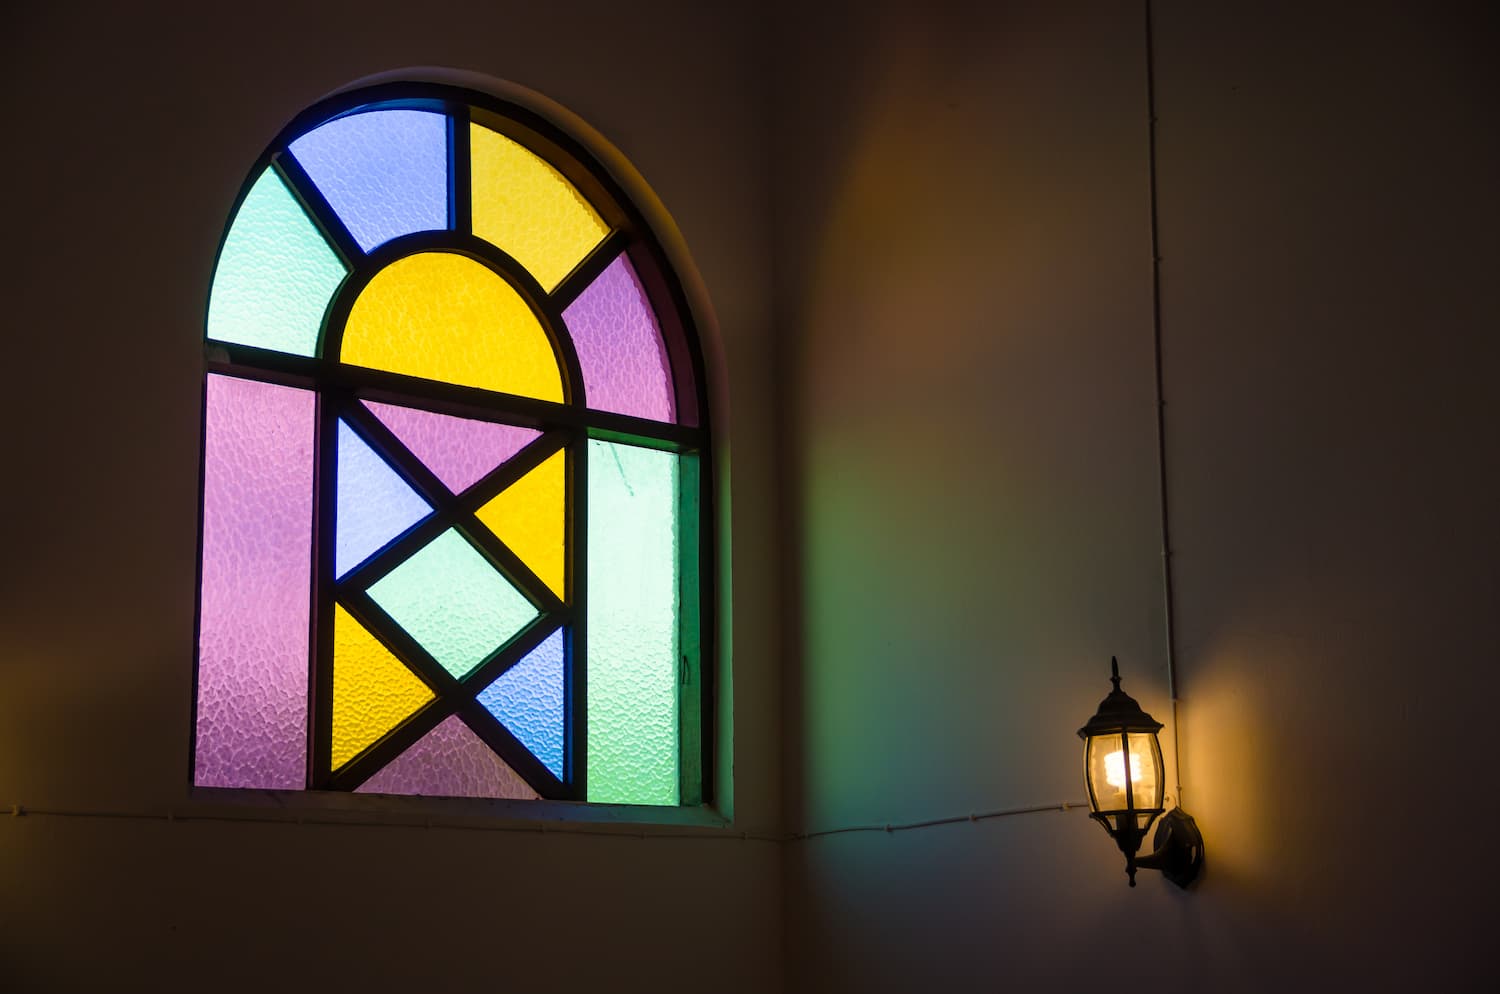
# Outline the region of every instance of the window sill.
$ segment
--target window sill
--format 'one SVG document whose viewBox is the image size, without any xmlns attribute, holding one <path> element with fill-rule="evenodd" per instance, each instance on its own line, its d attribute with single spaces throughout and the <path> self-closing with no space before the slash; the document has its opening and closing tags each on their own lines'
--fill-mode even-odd
<svg viewBox="0 0 1500 994">
<path fill-rule="evenodd" d="M 669 830 L 682 828 L 719 829 L 726 835 L 733 835 L 731 822 L 709 805 L 676 807 L 590 803 L 571 801 L 450 798 L 313 791 L 273 791 L 230 788 L 196 787 L 189 790 L 193 809 L 168 816 L 183 819 L 269 821 L 291 823 L 343 824 L 509 831 L 639 835 L 643 829 L 668 829 L 657 834 L 679 834 Z"/>
</svg>

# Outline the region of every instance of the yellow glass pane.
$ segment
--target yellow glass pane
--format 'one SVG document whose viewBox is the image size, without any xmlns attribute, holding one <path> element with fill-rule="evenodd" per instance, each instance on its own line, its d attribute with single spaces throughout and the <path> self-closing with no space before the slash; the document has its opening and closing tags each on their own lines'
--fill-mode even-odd
<svg viewBox="0 0 1500 994">
<path fill-rule="evenodd" d="M 498 274 L 468 257 L 446 252 L 426 252 L 400 259 L 378 272 L 354 302 L 345 330 L 340 358 L 344 363 L 557 402 L 563 399 L 561 373 L 550 340 L 526 301 Z"/>
<path fill-rule="evenodd" d="M 334 633 L 333 711 L 331 767 L 336 770 L 433 698 L 433 692 L 341 606 L 336 606 Z"/>
<path fill-rule="evenodd" d="M 476 124 L 471 124 L 472 200 L 473 232 L 515 258 L 549 293 L 608 233 L 608 227 L 573 185 L 549 164 L 513 140 Z"/>
<path fill-rule="evenodd" d="M 560 450 L 478 510 L 477 517 L 488 527 L 560 598 L 565 598 L 565 456 Z"/>
</svg>

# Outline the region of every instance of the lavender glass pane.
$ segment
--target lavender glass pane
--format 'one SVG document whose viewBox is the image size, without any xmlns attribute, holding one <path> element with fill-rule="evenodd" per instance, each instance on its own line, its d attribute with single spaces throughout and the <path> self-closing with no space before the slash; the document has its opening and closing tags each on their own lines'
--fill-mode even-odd
<svg viewBox="0 0 1500 994">
<path fill-rule="evenodd" d="M 559 779 L 563 778 L 564 728 L 564 656 L 563 633 L 559 629 L 498 678 L 478 696 L 478 701 L 509 730 Z"/>
<path fill-rule="evenodd" d="M 290 150 L 365 252 L 405 233 L 447 229 L 447 116 L 414 110 L 375 110 L 333 120 L 291 142 Z"/>
<path fill-rule="evenodd" d="M 392 405 L 366 401 L 366 406 L 456 495 L 508 460 L 542 433 L 536 430 L 457 417 Z"/>
<path fill-rule="evenodd" d="M 195 775 L 197 785 L 273 789 L 302 789 L 305 785 L 310 564 L 315 396 L 311 391 L 212 374 L 207 379 Z"/>
<path fill-rule="evenodd" d="M 341 577 L 429 514 L 432 508 L 372 449 L 342 419 L 339 423 L 337 475 L 338 485 L 335 561 L 336 576 Z"/>
<path fill-rule="evenodd" d="M 452 715 L 358 788 L 358 792 L 436 796 L 534 799 L 538 796 L 510 767 L 467 727 L 457 715 Z"/>
<path fill-rule="evenodd" d="M 582 369 L 587 407 L 666 422 L 675 420 L 675 404 L 669 363 L 656 319 L 628 257 L 622 254 L 597 277 L 564 312 L 564 322 L 574 343 Z"/>
</svg>

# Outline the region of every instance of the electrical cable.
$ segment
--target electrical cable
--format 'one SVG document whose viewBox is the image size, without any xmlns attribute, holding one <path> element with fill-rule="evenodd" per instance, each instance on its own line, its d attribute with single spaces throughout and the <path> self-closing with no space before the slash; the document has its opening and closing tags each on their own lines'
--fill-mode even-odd
<svg viewBox="0 0 1500 994">
<path fill-rule="evenodd" d="M 1161 293 L 1161 263 L 1158 202 L 1157 121 L 1155 87 L 1154 24 L 1152 0 L 1144 0 L 1146 92 L 1148 120 L 1148 151 L 1150 242 L 1152 273 L 1152 318 L 1157 451 L 1165 641 L 1166 678 L 1171 705 L 1172 746 L 1176 807 L 1182 807 L 1182 793 L 1178 719 L 1178 693 L 1175 662 L 1176 642 L 1173 569 L 1169 519 L 1166 429 L 1166 402 L 1164 398 L 1163 347 Z"/>
<path fill-rule="evenodd" d="M 893 833 L 1052 811 L 1064 812 L 1088 807 L 1082 800 L 1004 809 L 910 822 L 856 825 L 779 835 L 732 830 L 672 829 L 656 826 L 622 825 L 615 829 L 573 827 L 573 823 L 551 822 L 527 825 L 425 819 L 337 817 L 299 814 L 267 815 L 251 813 L 197 813 L 130 811 L 95 811 L 75 809 L 31 808 L 14 803 L 9 812 L 12 817 L 79 818 L 180 822 L 258 823 L 303 826 L 344 826 L 378 828 L 407 828 L 533 834 L 573 835 L 630 839 L 680 839 L 752 841 L 785 844 L 850 833 Z"/>
</svg>

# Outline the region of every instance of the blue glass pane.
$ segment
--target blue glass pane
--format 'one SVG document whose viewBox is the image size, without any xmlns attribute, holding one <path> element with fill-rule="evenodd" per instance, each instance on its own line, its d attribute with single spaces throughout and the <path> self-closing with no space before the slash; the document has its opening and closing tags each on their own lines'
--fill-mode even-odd
<svg viewBox="0 0 1500 994">
<path fill-rule="evenodd" d="M 564 701 L 564 661 L 563 632 L 558 630 L 502 675 L 478 696 L 478 700 L 540 760 L 560 780 L 563 775 Z"/>
<path fill-rule="evenodd" d="M 421 231 L 447 229 L 447 116 L 431 112 L 408 110 L 377 110 L 335 119 L 291 142 L 290 150 L 366 253 L 398 235 Z"/>
<path fill-rule="evenodd" d="M 431 507 L 376 453 L 344 422 L 340 420 L 338 437 L 336 550 L 335 559 L 336 576 L 341 577 L 431 512 Z"/>
</svg>

